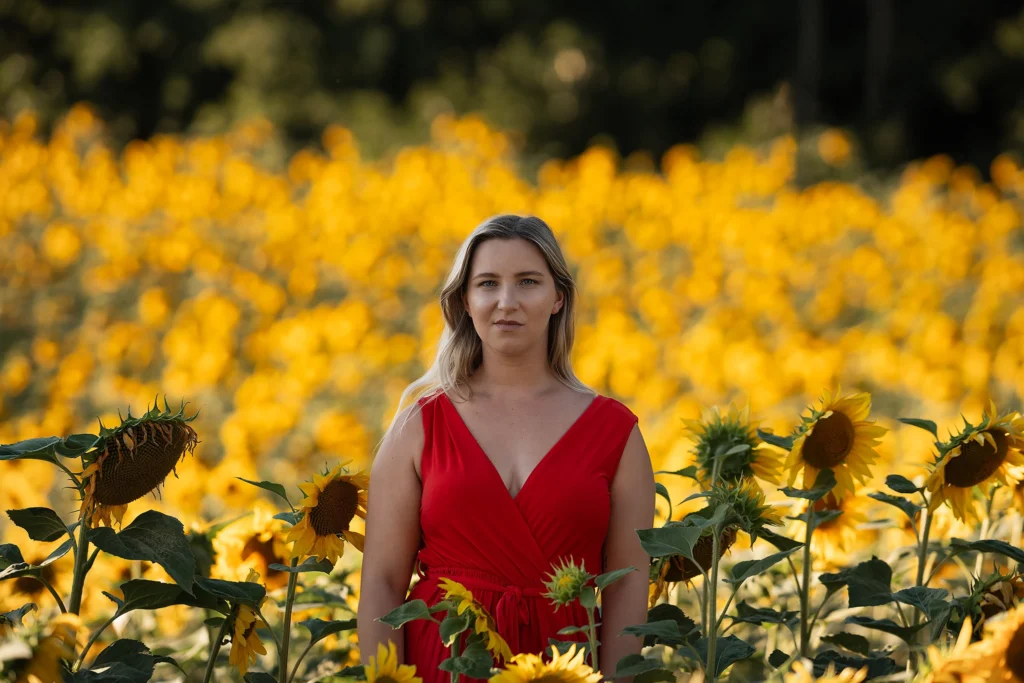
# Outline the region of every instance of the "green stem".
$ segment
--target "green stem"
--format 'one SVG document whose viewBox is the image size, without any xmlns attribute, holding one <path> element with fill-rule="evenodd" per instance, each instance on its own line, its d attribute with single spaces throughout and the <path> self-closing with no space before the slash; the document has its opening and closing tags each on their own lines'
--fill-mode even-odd
<svg viewBox="0 0 1024 683">
<path fill-rule="evenodd" d="M 923 527 L 919 541 L 917 574 L 916 577 L 916 586 L 921 586 L 926 585 L 925 578 L 926 560 L 928 556 L 928 545 L 933 517 L 930 510 L 926 505 L 921 514 L 925 517 Z M 913 619 L 913 626 L 917 625 L 923 612 L 919 609 L 915 609 Z"/>
<path fill-rule="evenodd" d="M 986 509 L 986 513 L 984 517 L 978 539 L 980 541 L 984 540 L 988 534 L 991 522 L 991 514 L 994 497 L 994 493 L 989 494 Z M 979 552 L 975 563 L 974 574 L 980 579 L 984 561 L 984 553 Z"/>
<path fill-rule="evenodd" d="M 82 518 L 79 528 L 79 537 L 76 549 L 69 609 L 70 613 L 79 614 L 80 610 L 84 583 L 89 565 L 88 561 L 89 543 L 86 536 L 88 529 L 88 514 Z"/>
<path fill-rule="evenodd" d="M 802 570 L 803 578 L 800 592 L 801 618 L 800 622 L 801 628 L 800 657 L 808 657 L 810 636 L 809 608 L 811 563 L 811 543 L 814 526 L 814 503 L 810 502 L 808 507 L 806 524 L 805 541 L 803 549 L 803 565 Z"/>
<path fill-rule="evenodd" d="M 279 655 L 279 683 L 287 683 L 291 622 L 291 618 L 297 582 L 298 573 L 290 572 L 288 582 L 285 609 L 283 620 L 283 625 Z M 298 563 L 298 557 L 292 557 L 290 567 L 296 567 Z"/>
<path fill-rule="evenodd" d="M 312 638 L 310 642 L 297 659 L 290 675 L 289 676 L 289 683 L 294 679 L 298 669 L 301 662 L 308 653 L 314 645 Z"/>
<path fill-rule="evenodd" d="M 62 599 L 50 582 L 41 576 L 29 576 L 25 578 L 29 578 L 34 579 L 42 583 L 55 600 L 62 613 L 67 613 L 67 609 Z"/>
<path fill-rule="evenodd" d="M 278 651 L 280 658 L 281 646 L 281 642 L 278 637 L 276 633 L 273 629 L 269 627 L 269 621 L 265 618 L 260 609 L 257 608 L 255 611 L 259 617 L 268 628 L 268 630 L 274 641 Z"/>
<path fill-rule="evenodd" d="M 708 680 L 713 683 L 717 680 L 717 673 L 715 663 L 718 624 L 717 601 L 717 590 L 719 563 L 720 537 L 720 530 L 716 527 L 713 531 L 712 563 L 711 574 L 709 604 L 707 608 L 709 619 L 710 628 L 707 636 L 708 638 L 707 659 L 706 670 L 708 674 Z"/>
<path fill-rule="evenodd" d="M 597 654 L 597 647 L 596 628 L 594 614 L 594 608 L 587 608 L 588 622 L 588 636 L 591 653 L 591 666 L 594 671 L 600 671 Z"/>
<path fill-rule="evenodd" d="M 215 640 L 212 644 L 211 652 L 208 661 L 203 679 L 203 683 L 209 683 L 215 667 L 215 663 L 220 649 L 229 625 L 234 621 L 228 616 L 222 623 Z"/>
<path fill-rule="evenodd" d="M 462 634 L 456 634 L 454 638 L 450 649 L 452 657 L 456 658 L 460 656 L 461 644 L 461 638 Z M 451 671 L 450 678 L 451 683 L 458 683 L 459 679 L 459 673 L 456 671 Z"/>
<path fill-rule="evenodd" d="M 92 646 L 105 629 L 120 615 L 116 611 L 105 623 L 92 634 L 76 661 L 73 667 L 73 671 L 77 671 L 84 662 L 84 660 Z"/>
</svg>

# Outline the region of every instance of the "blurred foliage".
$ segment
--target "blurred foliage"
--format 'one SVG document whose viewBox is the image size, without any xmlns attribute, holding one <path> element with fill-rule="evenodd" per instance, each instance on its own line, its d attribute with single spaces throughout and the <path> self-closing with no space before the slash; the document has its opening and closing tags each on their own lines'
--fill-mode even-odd
<svg viewBox="0 0 1024 683">
<path fill-rule="evenodd" d="M 698 3 L 552 3 L 477 0 L 187 0 L 61 2 L 56 0 L 0 0 L 0 114 L 10 119 L 26 108 L 39 112 L 44 131 L 76 101 L 93 102 L 119 145 L 160 132 L 220 133 L 253 116 L 265 117 L 284 133 L 291 152 L 318 139 L 323 127 L 336 122 L 355 132 L 364 154 L 374 157 L 429 138 L 429 123 L 437 114 L 478 112 L 497 127 L 519 131 L 527 142 L 523 162 L 535 169 L 542 158 L 575 156 L 596 141 L 615 145 L 622 155 L 645 149 L 657 158 L 676 141 L 704 139 L 723 150 L 740 138 L 757 143 L 791 131 L 795 121 L 843 126 L 865 141 L 864 156 L 872 167 L 942 153 L 985 170 L 998 152 L 1024 149 L 1024 15 L 1019 2 L 965 3 L 891 0 Z"/>
</svg>

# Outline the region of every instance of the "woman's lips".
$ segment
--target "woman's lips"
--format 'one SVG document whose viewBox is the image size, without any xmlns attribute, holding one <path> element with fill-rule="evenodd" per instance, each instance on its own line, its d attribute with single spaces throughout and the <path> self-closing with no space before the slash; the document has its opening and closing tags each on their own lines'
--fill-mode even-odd
<svg viewBox="0 0 1024 683">
<path fill-rule="evenodd" d="M 496 327 L 502 330 L 514 330 L 519 329 L 523 325 L 516 323 L 502 323 L 500 322 L 495 324 Z"/>
</svg>

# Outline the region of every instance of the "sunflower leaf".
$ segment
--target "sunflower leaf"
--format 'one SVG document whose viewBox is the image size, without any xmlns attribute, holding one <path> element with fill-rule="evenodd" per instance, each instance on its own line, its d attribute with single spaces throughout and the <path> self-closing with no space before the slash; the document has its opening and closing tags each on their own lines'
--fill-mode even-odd
<svg viewBox="0 0 1024 683">
<path fill-rule="evenodd" d="M 799 621 L 799 612 L 795 610 L 787 610 L 780 612 L 770 608 L 754 608 L 745 601 L 741 601 L 736 605 L 738 617 L 729 617 L 735 622 L 742 623 L 761 624 L 768 623 L 786 625 L 792 628 Z"/>
<path fill-rule="evenodd" d="M 941 618 L 943 614 L 949 610 L 950 606 L 947 600 L 949 594 L 947 590 L 939 588 L 930 588 L 922 586 L 916 586 L 893 593 L 893 598 L 898 602 L 916 607 L 932 619 Z"/>
<path fill-rule="evenodd" d="M 660 659 L 648 658 L 640 654 L 630 654 L 620 659 L 617 663 L 614 678 L 618 678 L 628 676 L 636 676 L 651 671 L 663 669 L 665 665 Z"/>
<path fill-rule="evenodd" d="M 668 470 L 660 470 L 655 472 L 654 474 L 667 474 L 685 477 L 695 481 L 699 481 L 698 468 L 695 464 L 681 469 L 672 471 Z"/>
<path fill-rule="evenodd" d="M 277 683 L 277 678 L 265 672 L 259 671 L 248 671 L 242 679 L 247 683 Z M 359 669 L 363 668 L 361 665 Z"/>
<path fill-rule="evenodd" d="M 895 496 L 880 492 L 872 492 L 867 495 L 876 500 L 896 507 L 903 511 L 911 520 L 915 519 L 916 515 L 923 507 L 907 499 L 900 496 Z"/>
<path fill-rule="evenodd" d="M 673 555 L 681 555 L 693 560 L 693 546 L 701 535 L 702 529 L 694 526 L 683 526 L 678 523 L 671 522 L 659 528 L 636 530 L 642 546 L 650 557 L 663 557 Z"/>
<path fill-rule="evenodd" d="M 593 580 L 599 590 L 603 590 L 609 585 L 624 577 L 631 572 L 637 571 L 635 567 L 630 566 L 625 568 L 620 569 L 605 573 L 598 576 Z"/>
<path fill-rule="evenodd" d="M 453 673 L 460 673 L 472 678 L 489 678 L 494 661 L 490 653 L 477 633 L 470 637 L 466 648 L 459 657 L 450 657 L 442 662 L 439 666 L 441 670 Z"/>
<path fill-rule="evenodd" d="M 22 509 L 10 509 L 6 511 L 8 516 L 14 524 L 24 529 L 32 540 L 44 542 L 52 542 L 70 533 L 67 527 L 54 510 L 44 507 L 30 507 Z"/>
<path fill-rule="evenodd" d="M 403 604 L 379 618 L 379 621 L 392 627 L 392 629 L 397 629 L 409 622 L 420 619 L 425 619 L 436 622 L 438 621 L 431 616 L 431 612 L 426 603 L 420 599 L 414 599 Z"/>
<path fill-rule="evenodd" d="M 891 474 L 886 477 L 886 486 L 897 493 L 912 494 L 922 490 L 921 488 L 916 486 L 908 479 L 900 475 Z"/>
<path fill-rule="evenodd" d="M 296 514 L 288 511 L 284 511 L 274 515 L 273 518 L 285 521 L 293 526 L 298 523 L 298 519 Z"/>
<path fill-rule="evenodd" d="M 860 635 L 844 632 L 840 632 L 821 637 L 821 642 L 826 642 L 858 654 L 867 656 L 870 652 L 870 643 L 866 638 Z"/>
<path fill-rule="evenodd" d="M 938 438 L 937 431 L 937 427 L 936 423 L 930 420 L 914 418 L 906 418 L 898 417 L 897 419 L 901 422 L 908 425 L 917 427 L 931 433 L 934 437 Z"/>
<path fill-rule="evenodd" d="M 294 508 L 287 496 L 286 490 L 283 485 L 267 480 L 256 481 L 250 480 L 240 477 L 235 477 L 235 478 L 254 486 L 258 487 L 271 492 L 282 498 L 290 507 Z"/>
<path fill-rule="evenodd" d="M 803 543 L 782 535 L 776 533 L 766 528 L 762 528 L 757 535 L 770 543 L 780 550 L 788 550 L 801 547 L 804 545 Z"/>
<path fill-rule="evenodd" d="M 328 621 L 315 618 L 311 618 L 298 622 L 299 625 L 310 631 L 311 637 L 310 647 L 330 635 L 356 628 L 357 624 L 357 619 L 351 619 L 342 621 L 338 620 Z"/>
<path fill-rule="evenodd" d="M 667 519 L 671 519 L 673 515 L 673 507 L 670 495 L 666 487 L 659 482 L 655 483 L 656 494 L 664 498 L 668 505 L 668 512 Z"/>
<path fill-rule="evenodd" d="M 833 471 L 827 468 L 821 470 L 818 474 L 812 489 L 800 489 L 789 487 L 785 487 L 780 489 L 785 496 L 806 499 L 813 502 L 818 501 L 831 491 L 836 486 L 836 480 Z"/>
<path fill-rule="evenodd" d="M 29 602 L 14 610 L 8 611 L 0 614 L 0 626 L 5 626 L 11 628 L 20 627 L 24 616 L 29 612 L 38 609 L 36 604 Z"/>
<path fill-rule="evenodd" d="M 175 584 L 143 579 L 128 580 L 120 586 L 124 599 L 118 603 L 117 614 L 121 615 L 139 609 L 145 609 L 154 610 L 173 605 L 190 604 L 194 603 L 194 598 Z M 110 599 L 116 599 L 111 594 Z"/>
<path fill-rule="evenodd" d="M 439 633 L 443 643 L 446 647 L 450 647 L 454 642 L 456 637 L 467 630 L 470 626 L 475 616 L 468 610 L 460 615 L 454 615 L 450 614 L 443 619 L 439 627 Z"/>
<path fill-rule="evenodd" d="M 847 585 L 849 591 L 849 607 L 875 606 L 887 604 L 892 601 L 891 585 L 892 571 L 888 565 L 874 556 L 871 560 L 863 562 L 852 568 L 848 568 L 836 573 L 828 573 L 820 575 L 820 581 L 826 585 L 829 595 Z"/>
<path fill-rule="evenodd" d="M 771 666 L 775 668 L 779 668 L 788 662 L 791 656 L 776 648 L 770 655 L 768 661 Z"/>
<path fill-rule="evenodd" d="M 737 563 L 732 567 L 731 574 L 731 578 L 727 578 L 726 582 L 738 585 L 743 583 L 747 579 L 760 574 L 764 572 L 796 551 L 797 548 L 781 551 L 760 559 L 744 561 Z"/>
<path fill-rule="evenodd" d="M 727 667 L 735 662 L 753 655 L 755 651 L 755 647 L 733 635 L 718 638 L 715 654 L 715 661 L 713 669 L 717 675 L 721 675 Z M 701 658 L 701 661 L 707 664 L 708 638 L 701 638 L 696 642 L 695 647 Z"/>
<path fill-rule="evenodd" d="M 0 544 L 0 570 L 5 569 L 13 564 L 25 564 L 24 558 L 18 546 L 11 544 Z"/>
<path fill-rule="evenodd" d="M 773 445 L 788 451 L 792 449 L 795 440 L 793 436 L 781 437 L 770 432 L 758 428 L 756 431 L 759 438 L 766 443 Z"/>
<path fill-rule="evenodd" d="M 675 622 L 680 641 L 665 644 L 677 645 L 697 639 L 700 633 L 695 621 L 689 617 L 677 606 L 670 603 L 662 603 L 648 610 L 647 625 L 662 621 L 670 621 Z M 654 635 L 644 635 L 644 647 L 657 644 Z M 634 627 L 630 626 L 627 630 Z"/>
<path fill-rule="evenodd" d="M 74 543 L 72 539 L 70 538 L 56 548 L 43 560 L 35 567 L 44 567 L 54 562 L 70 552 Z"/>
<path fill-rule="evenodd" d="M 866 658 L 848 656 L 833 650 L 829 650 L 820 653 L 813 658 L 813 672 L 815 677 L 823 677 L 830 663 L 837 669 L 850 668 L 857 670 L 865 666 L 869 669 L 867 679 L 890 675 L 899 671 L 899 667 L 895 661 L 888 657 L 875 656 Z"/>
<path fill-rule="evenodd" d="M 952 538 L 950 544 L 950 557 L 973 551 L 977 551 L 985 553 L 994 553 L 999 554 L 1014 560 L 1019 563 L 1024 563 L 1024 550 L 1013 546 L 1005 542 L 994 539 L 988 539 L 970 542 L 957 538 Z"/>
<path fill-rule="evenodd" d="M 291 573 L 320 572 L 330 574 L 334 568 L 334 564 L 327 560 L 319 561 L 314 557 L 309 557 L 301 564 L 294 567 L 278 563 L 273 563 L 268 565 L 269 569 Z"/>
<path fill-rule="evenodd" d="M 883 619 L 873 619 L 869 617 L 861 616 L 852 616 L 846 618 L 845 623 L 856 625 L 869 629 L 881 631 L 895 635 L 910 644 L 914 634 L 927 626 L 931 622 L 924 622 L 913 626 L 905 627 L 898 624 L 892 620 L 887 618 Z"/>
<path fill-rule="evenodd" d="M 197 589 L 197 597 L 206 597 L 200 595 L 199 591 L 203 591 L 212 597 L 258 609 L 261 601 L 266 595 L 266 589 L 260 583 L 245 581 L 231 581 L 202 577 L 195 577 L 195 585 Z"/>
<path fill-rule="evenodd" d="M 195 561 L 181 521 L 154 510 L 147 510 L 138 516 L 133 522 L 118 533 L 108 527 L 98 527 L 87 531 L 87 538 L 101 550 L 123 559 L 148 561 L 158 563 L 186 593 L 192 594 L 192 586 L 195 575 Z"/>
<path fill-rule="evenodd" d="M 115 683 L 146 683 L 152 678 L 156 661 L 146 645 L 140 641 L 128 639 L 120 639 L 105 648 L 91 665 L 76 672 L 70 679 L 74 683 L 110 682 Z"/>
<path fill-rule="evenodd" d="M 358 680 L 365 680 L 366 678 L 364 665 L 358 665 L 352 666 L 350 665 L 341 670 L 337 675 L 346 678 L 354 678 Z"/>
<path fill-rule="evenodd" d="M 630 635 L 645 638 L 644 645 L 664 644 L 669 645 L 680 645 L 684 642 L 686 634 L 681 631 L 679 623 L 672 619 L 664 619 L 655 621 L 649 621 L 645 624 L 630 625 L 624 628 L 620 635 Z M 650 638 L 651 642 L 646 641 Z"/>
</svg>

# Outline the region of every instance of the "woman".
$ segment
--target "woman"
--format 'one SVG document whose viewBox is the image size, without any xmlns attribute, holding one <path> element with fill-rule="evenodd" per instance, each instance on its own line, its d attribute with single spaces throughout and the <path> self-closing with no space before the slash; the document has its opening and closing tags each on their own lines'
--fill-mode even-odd
<svg viewBox="0 0 1024 683">
<path fill-rule="evenodd" d="M 395 415 L 372 465 L 358 616 L 360 650 L 375 654 L 378 643 L 396 642 L 400 661 L 414 665 L 425 683 L 445 683 L 450 675 L 436 668 L 449 655 L 433 622 L 415 620 L 398 632 L 375 620 L 408 600 L 419 598 L 432 605 L 445 597 L 437 581 L 445 576 L 464 585 L 488 611 L 513 654 L 549 652 L 548 639 L 586 641 L 585 635 L 557 636 L 564 626 L 587 624 L 586 612 L 576 604 L 556 610 L 540 593 L 554 563 L 572 558 L 593 575 L 633 565 L 638 569 L 603 591 L 598 664 L 609 679 L 621 657 L 641 652 L 640 638 L 619 635 L 625 626 L 646 623 L 649 560 L 635 531 L 653 527 L 655 500 L 653 468 L 635 416 L 623 403 L 595 393 L 575 377 L 569 361 L 574 337 L 575 286 L 553 233 L 541 219 L 501 214 L 479 225 L 461 246 L 440 298 L 446 324 L 432 368 L 404 391 L 400 406 L 413 394 L 419 398 Z M 406 596 L 414 568 L 421 579 Z"/>
</svg>

